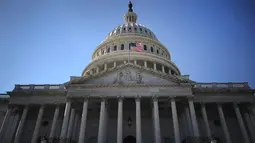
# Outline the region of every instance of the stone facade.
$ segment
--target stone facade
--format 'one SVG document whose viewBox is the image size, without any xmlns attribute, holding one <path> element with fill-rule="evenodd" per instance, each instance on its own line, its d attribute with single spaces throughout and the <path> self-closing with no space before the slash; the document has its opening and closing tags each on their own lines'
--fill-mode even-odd
<svg viewBox="0 0 255 143">
<path fill-rule="evenodd" d="M 254 90 L 250 88 L 246 82 L 240 83 L 200 83 L 190 80 L 188 75 L 182 75 L 179 69 L 171 60 L 170 54 L 167 49 L 159 42 L 154 33 L 144 26 L 136 23 L 137 16 L 132 9 L 132 4 L 129 4 L 129 10 L 124 17 L 126 23 L 115 28 L 110 32 L 102 43 L 97 47 L 92 55 L 92 61 L 85 68 L 81 76 L 71 76 L 69 81 L 63 84 L 27 85 L 16 85 L 12 91 L 6 92 L 11 98 L 1 100 L 1 115 L 0 141 L 4 143 L 35 143 L 45 139 L 48 142 L 58 142 L 65 143 L 69 142 L 88 143 L 124 143 L 128 142 L 147 143 L 155 143 L 208 142 L 213 140 L 223 143 L 238 143 L 242 142 L 247 143 L 255 142 L 253 134 L 255 131 L 255 113 Z M 141 41 L 143 50 L 139 52 L 129 50 L 129 43 Z"/>
</svg>

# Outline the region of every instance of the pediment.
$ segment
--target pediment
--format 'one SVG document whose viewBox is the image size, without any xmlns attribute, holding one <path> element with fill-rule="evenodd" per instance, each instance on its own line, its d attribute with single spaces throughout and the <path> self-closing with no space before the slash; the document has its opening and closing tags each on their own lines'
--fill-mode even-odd
<svg viewBox="0 0 255 143">
<path fill-rule="evenodd" d="M 160 73 L 156 72 L 149 69 L 145 69 L 135 65 L 124 65 L 121 67 L 116 68 L 108 71 L 87 77 L 81 77 L 77 79 L 72 80 L 65 84 L 71 85 L 70 84 L 121 84 L 139 84 L 162 85 L 179 83 L 184 82 L 182 83 L 186 83 L 188 82 L 177 78 L 176 76 L 166 75 L 168 74 Z"/>
</svg>

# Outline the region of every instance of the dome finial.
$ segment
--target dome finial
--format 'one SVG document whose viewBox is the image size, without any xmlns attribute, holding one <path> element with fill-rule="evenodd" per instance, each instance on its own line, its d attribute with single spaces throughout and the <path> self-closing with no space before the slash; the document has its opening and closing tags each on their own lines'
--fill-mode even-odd
<svg viewBox="0 0 255 143">
<path fill-rule="evenodd" d="M 133 7 L 131 0 L 129 0 L 129 4 L 128 5 L 129 9 L 128 10 L 129 12 L 133 12 L 132 6 Z"/>
</svg>

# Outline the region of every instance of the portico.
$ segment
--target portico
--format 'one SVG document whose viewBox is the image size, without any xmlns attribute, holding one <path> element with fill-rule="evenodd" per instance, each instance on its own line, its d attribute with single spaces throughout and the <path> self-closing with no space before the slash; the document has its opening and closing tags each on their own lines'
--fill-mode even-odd
<svg viewBox="0 0 255 143">
<path fill-rule="evenodd" d="M 220 101 L 214 100 L 202 102 L 202 98 L 196 98 L 191 94 L 188 96 L 178 95 L 178 92 L 174 93 L 178 96 L 173 96 L 170 91 L 168 97 L 166 93 L 156 94 L 158 92 L 149 92 L 139 95 L 134 96 L 131 92 L 123 92 L 132 90 L 118 88 L 120 91 L 114 94 L 123 93 L 119 96 L 112 96 L 105 90 L 106 95 L 102 95 L 102 89 L 89 89 L 71 90 L 71 85 L 66 92 L 61 92 L 67 94 L 64 100 L 55 96 L 55 103 L 49 103 L 53 100 L 42 100 L 46 103 L 41 103 L 41 105 L 35 104 L 31 101 L 19 103 L 20 97 L 17 100 L 13 99 L 7 113 L 1 129 L 1 135 L 2 139 L 8 139 L 6 132 L 11 132 L 15 143 L 19 142 L 23 132 L 26 121 L 33 116 L 35 121 L 31 138 L 31 142 L 36 142 L 41 135 L 39 130 L 42 129 L 43 122 L 47 119 L 49 124 L 45 132 L 49 132 L 44 136 L 53 143 L 54 138 L 59 138 L 60 142 L 65 142 L 68 140 L 75 140 L 81 143 L 89 140 L 90 136 L 94 137 L 97 142 L 103 143 L 107 141 L 122 143 L 126 136 L 134 136 L 137 142 L 147 142 L 148 138 L 154 142 L 159 143 L 166 139 L 166 132 L 172 132 L 172 139 L 179 143 L 186 138 L 191 138 L 196 139 L 200 137 L 206 137 L 211 138 L 213 135 L 213 130 L 209 123 L 212 116 L 218 116 L 222 125 L 222 129 L 224 136 L 220 139 L 228 142 L 232 142 L 226 116 L 228 113 L 223 110 L 233 110 L 235 114 L 235 119 L 240 127 L 240 131 L 244 140 L 248 143 L 254 138 L 248 134 L 255 128 L 253 126 L 248 129 L 246 124 L 253 125 L 251 120 L 254 115 L 252 114 L 254 106 L 250 103 L 248 98 L 242 100 L 238 99 L 239 102 L 234 101 L 233 97 L 229 96 L 229 102 Z M 251 112 L 241 112 L 243 108 L 251 109 Z M 217 115 L 213 115 L 212 107 L 217 109 Z M 91 131 L 91 128 L 97 128 L 93 134 L 87 132 Z M 47 118 L 49 110 L 51 110 L 51 118 Z M 12 131 L 8 131 L 11 125 L 15 125 Z M 168 122 L 169 127 L 166 128 L 165 122 Z M 44 96 L 42 98 L 49 98 L 53 96 Z M 75 116 L 79 122 L 74 122 Z M 161 91 L 165 91 L 161 88 L 157 87 Z M 201 129 L 205 129 L 205 133 L 203 133 Z M 197 125 L 202 123 L 201 128 Z M 94 94 L 87 94 L 86 91 Z M 132 121 L 127 121 L 129 117 Z M 62 124 L 58 121 L 62 119 Z M 60 128 L 57 132 L 55 128 Z M 136 92 L 135 88 L 131 91 Z M 144 90 L 139 89 L 140 93 Z M 249 117 L 243 117 L 244 114 Z M 155 91 L 152 86 L 151 90 Z M 146 94 L 154 94 L 150 96 Z M 94 127 L 90 126 L 94 123 Z M 100 94 L 101 96 L 96 96 Z"/>
</svg>

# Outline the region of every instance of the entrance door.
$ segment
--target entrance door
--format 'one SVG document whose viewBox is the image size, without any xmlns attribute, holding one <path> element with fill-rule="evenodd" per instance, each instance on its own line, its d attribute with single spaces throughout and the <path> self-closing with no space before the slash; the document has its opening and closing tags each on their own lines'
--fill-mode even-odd
<svg viewBox="0 0 255 143">
<path fill-rule="evenodd" d="M 123 141 L 123 143 L 136 143 L 136 138 L 134 136 L 128 135 L 130 136 L 126 136 Z"/>
</svg>

